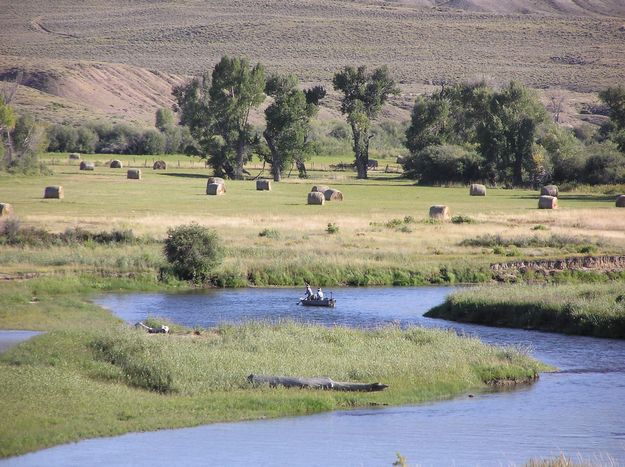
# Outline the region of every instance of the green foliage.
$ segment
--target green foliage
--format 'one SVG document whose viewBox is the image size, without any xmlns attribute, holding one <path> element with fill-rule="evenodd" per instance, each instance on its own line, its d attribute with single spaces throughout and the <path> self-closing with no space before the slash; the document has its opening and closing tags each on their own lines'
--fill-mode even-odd
<svg viewBox="0 0 625 467">
<path fill-rule="evenodd" d="M 168 230 L 168 235 L 164 247 L 165 256 L 172 267 L 175 275 L 182 280 L 188 280 L 200 283 L 207 282 L 215 266 L 221 263 L 223 256 L 223 249 L 219 238 L 216 232 L 194 223 L 187 225 L 182 225 Z"/>
<path fill-rule="evenodd" d="M 325 96 L 325 90 L 319 87 L 306 91 L 298 90 L 298 79 L 292 75 L 284 76 L 275 75 L 268 78 L 265 88 L 265 92 L 274 98 L 274 102 L 265 109 L 266 127 L 263 133 L 271 155 L 269 161 L 271 165 L 274 180 L 279 181 L 283 172 L 293 161 L 297 161 L 299 165 L 303 165 L 307 155 L 311 150 L 311 143 L 307 140 L 310 132 L 310 119 L 316 114 L 319 100 Z"/>
<path fill-rule="evenodd" d="M 404 168 L 404 175 L 409 178 L 417 179 L 420 184 L 426 185 L 456 183 L 467 183 L 478 180 L 480 176 L 480 162 L 479 157 L 475 151 L 461 146 L 448 145 L 429 146 L 407 157 L 402 164 Z"/>
<path fill-rule="evenodd" d="M 367 178 L 367 166 L 369 159 L 369 148 L 372 122 L 378 115 L 383 105 L 391 95 L 399 94 L 399 90 L 390 75 L 386 66 L 375 69 L 372 73 L 367 73 L 365 66 L 361 66 L 357 69 L 348 66 L 334 75 L 333 81 L 334 89 L 342 92 L 341 111 L 347 118 L 352 130 L 353 142 L 353 147 L 358 178 Z"/>
<path fill-rule="evenodd" d="M 265 229 L 258 233 L 260 237 L 264 237 L 274 239 L 279 239 L 281 236 L 279 231 L 275 229 Z"/>
<path fill-rule="evenodd" d="M 174 126 L 175 122 L 174 117 L 172 110 L 168 108 L 162 107 L 157 110 L 155 116 L 155 124 L 156 128 L 163 132 L 170 128 Z"/>
<path fill-rule="evenodd" d="M 536 285 L 503 285 L 496 287 L 481 287 L 452 294 L 444 304 L 430 310 L 425 316 L 456 320 L 466 322 L 533 329 L 565 333 L 588 335 L 600 337 L 625 338 L 625 308 L 617 298 L 625 292 L 625 287 L 621 281 L 600 284 L 562 285 L 549 285 L 540 287 L 538 294 Z"/>
<path fill-rule="evenodd" d="M 479 178 L 486 179 L 492 183 L 500 182 L 519 186 L 538 177 L 544 177 L 545 168 L 535 160 L 537 127 L 546 120 L 546 111 L 535 95 L 527 88 L 517 82 L 511 82 L 500 90 L 492 89 L 484 83 L 456 85 L 444 88 L 434 95 L 418 98 L 413 109 L 411 123 L 406 133 L 406 145 L 412 154 L 406 169 L 409 177 L 420 179 L 429 184 Z M 467 164 L 462 164 L 459 156 L 453 157 L 424 151 L 445 144 L 461 143 L 467 142 L 477 146 L 481 158 L 471 157 L 470 174 L 467 174 Z M 438 173 L 439 167 L 445 173 Z"/>
<path fill-rule="evenodd" d="M 334 234 L 339 232 L 339 226 L 334 223 L 328 223 L 327 225 L 326 232 L 330 234 Z"/>
<path fill-rule="evenodd" d="M 95 354 L 96 359 L 103 360 L 120 369 L 120 377 L 130 385 L 156 392 L 166 393 L 174 391 L 173 370 L 169 361 L 162 357 L 162 347 L 155 339 L 147 337 L 144 331 L 133 331 L 121 328 L 112 332 L 96 337 L 90 344 Z M 157 336 L 166 338 L 168 336 Z"/>
<path fill-rule="evenodd" d="M 261 104 L 264 100 L 265 78 L 264 69 L 260 63 L 251 68 L 248 59 L 224 56 L 214 69 L 211 77 L 206 72 L 201 79 L 194 79 L 185 85 L 175 87 L 173 93 L 177 103 L 181 123 L 188 126 L 202 151 L 202 157 L 206 157 L 218 176 L 227 176 L 234 179 L 243 179 L 243 165 L 250 159 L 252 147 L 258 143 L 252 127 L 248 122 L 250 110 Z"/>
<path fill-rule="evenodd" d="M 455 224 L 472 224 L 476 222 L 474 219 L 468 216 L 464 215 L 455 215 L 451 217 L 451 222 Z"/>
<path fill-rule="evenodd" d="M 32 227 L 22 227 L 18 218 L 10 218 L 0 225 L 0 244 L 27 247 L 44 247 L 70 245 L 81 245 L 90 243 L 105 244 L 115 244 L 124 243 L 131 244 L 137 242 L 136 238 L 131 230 L 113 230 L 109 232 L 103 231 L 96 233 L 90 232 L 80 227 L 68 228 L 63 233 L 52 233 L 40 228 Z"/>
<path fill-rule="evenodd" d="M 549 236 L 540 236 L 536 235 L 532 236 L 506 237 L 499 234 L 486 234 L 473 238 L 464 240 L 460 242 L 460 246 L 487 247 L 503 246 L 506 247 L 513 246 L 521 248 L 536 247 L 548 247 L 562 249 L 564 248 L 577 247 L 581 245 L 602 245 L 602 242 L 594 242 L 588 238 L 570 235 L 553 234 Z M 535 230 L 543 230 L 541 229 L 532 229 Z"/>
</svg>

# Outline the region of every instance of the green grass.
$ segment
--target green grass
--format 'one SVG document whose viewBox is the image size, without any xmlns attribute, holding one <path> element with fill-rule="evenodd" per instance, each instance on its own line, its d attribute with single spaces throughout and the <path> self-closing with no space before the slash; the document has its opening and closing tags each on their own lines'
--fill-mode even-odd
<svg viewBox="0 0 625 467">
<path fill-rule="evenodd" d="M 503 380 L 530 381 L 547 368 L 516 349 L 487 346 L 474 338 L 457 336 L 454 332 L 416 328 L 402 329 L 392 326 L 369 330 L 303 325 L 287 322 L 276 324 L 253 322 L 194 331 L 178 328 L 173 335 L 150 335 L 122 324 L 109 313 L 84 300 L 85 293 L 101 289 L 109 290 L 125 284 L 106 281 L 83 279 L 67 278 L 11 283 L 0 297 L 0 309 L 7 310 L 0 317 L 0 327 L 27 327 L 50 331 L 7 352 L 0 357 L 0 413 L 3 419 L 13 421 L 0 426 L 0 456 L 10 456 L 53 445 L 85 438 L 222 421 L 306 414 L 342 408 L 412 403 L 448 397 L 462 392 L 486 387 Z M 246 378 L 250 373 L 301 376 L 328 376 L 338 381 L 383 382 L 391 387 L 379 393 L 343 393 L 326 391 L 255 388 L 249 386 Z M 127 289 L 150 288 L 151 284 L 125 281 Z"/>
<path fill-rule="evenodd" d="M 430 310 L 425 316 L 496 326 L 514 327 L 556 332 L 614 338 L 625 338 L 625 282 L 611 282 L 596 284 L 573 284 L 540 286 L 532 285 L 505 285 L 493 287 L 481 287 L 457 292 L 448 297 L 445 303 Z"/>
</svg>

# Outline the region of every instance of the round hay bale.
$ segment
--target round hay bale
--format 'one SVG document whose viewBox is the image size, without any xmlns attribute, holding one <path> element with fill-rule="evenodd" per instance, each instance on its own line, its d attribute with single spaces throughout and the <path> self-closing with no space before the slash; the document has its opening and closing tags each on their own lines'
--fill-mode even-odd
<svg viewBox="0 0 625 467">
<path fill-rule="evenodd" d="M 62 186 L 47 186 L 45 189 L 44 194 L 44 198 L 49 199 L 60 199 L 64 198 L 64 191 Z"/>
<path fill-rule="evenodd" d="M 223 178 L 219 177 L 214 177 L 214 176 L 208 178 L 208 184 L 218 183 L 224 185 L 225 188 L 225 181 Z"/>
<path fill-rule="evenodd" d="M 167 164 L 165 161 L 161 160 L 158 160 L 154 162 L 153 166 L 153 170 L 166 170 L 167 168 Z"/>
<path fill-rule="evenodd" d="M 328 189 L 323 193 L 326 201 L 343 201 L 343 193 L 335 189 Z"/>
<path fill-rule="evenodd" d="M 324 193 L 320 192 L 310 192 L 309 194 L 308 192 L 307 204 L 312 205 L 323 205 L 325 202 L 325 198 Z"/>
<path fill-rule="evenodd" d="M 112 168 L 123 168 L 123 165 L 121 161 L 119 160 L 112 160 L 110 163 L 109 167 Z"/>
<path fill-rule="evenodd" d="M 625 208 L 625 195 L 619 195 L 616 199 L 616 207 L 623 208 Z"/>
<path fill-rule="evenodd" d="M 225 189 L 223 184 L 219 183 L 212 183 L 207 185 L 207 189 L 206 191 L 207 195 L 222 195 L 225 193 Z"/>
<path fill-rule="evenodd" d="M 558 187 L 554 185 L 546 185 L 541 188 L 541 197 L 542 195 L 554 197 L 558 198 Z"/>
<path fill-rule="evenodd" d="M 407 158 L 407 156 L 398 156 L 396 159 L 396 163 L 402 165 L 406 162 Z"/>
<path fill-rule="evenodd" d="M 85 161 L 81 161 L 79 167 L 80 170 L 85 170 L 85 169 L 87 162 Z"/>
<path fill-rule="evenodd" d="M 218 177 L 210 177 L 208 180 L 206 190 L 206 194 L 216 194 L 214 193 L 209 192 L 209 188 L 211 185 L 218 184 L 222 186 L 222 194 L 226 192 L 226 190 L 225 183 L 223 179 Z"/>
<path fill-rule="evenodd" d="M 318 192 L 323 193 L 331 188 L 327 186 L 317 185 L 312 187 L 311 192 Z"/>
<path fill-rule="evenodd" d="M 141 180 L 141 170 L 139 169 L 128 169 L 127 173 L 127 177 L 128 179 L 132 179 Z"/>
<path fill-rule="evenodd" d="M 442 220 L 446 220 L 450 218 L 450 211 L 448 206 L 444 205 L 432 205 L 429 210 L 429 216 L 431 219 Z"/>
<path fill-rule="evenodd" d="M 470 196 L 485 196 L 486 194 L 486 189 L 485 185 L 479 184 L 471 184 L 470 187 Z"/>
<path fill-rule="evenodd" d="M 271 191 L 271 184 L 270 180 L 264 179 L 260 179 L 256 180 L 256 190 L 261 191 Z"/>
<path fill-rule="evenodd" d="M 79 160 L 81 159 L 81 155 L 78 153 L 70 153 L 68 156 L 69 159 L 72 160 Z"/>
<path fill-rule="evenodd" d="M 557 201 L 557 197 L 546 195 L 542 195 L 539 199 L 538 208 L 541 209 L 557 209 L 558 207 Z"/>
<path fill-rule="evenodd" d="M 80 170 L 92 171 L 95 170 L 95 164 L 92 162 L 81 161 L 80 166 Z"/>
<path fill-rule="evenodd" d="M 11 204 L 7 203 L 0 203 L 0 217 L 7 217 L 12 215 L 13 213 L 13 208 Z"/>
</svg>

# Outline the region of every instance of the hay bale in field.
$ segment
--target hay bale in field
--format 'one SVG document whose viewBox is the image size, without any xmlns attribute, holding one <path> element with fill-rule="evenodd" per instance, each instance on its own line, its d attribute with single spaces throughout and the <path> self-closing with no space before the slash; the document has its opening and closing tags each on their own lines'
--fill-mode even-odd
<svg viewBox="0 0 625 467">
<path fill-rule="evenodd" d="M 7 203 L 0 203 L 0 217 L 7 217 L 12 215 L 13 213 L 13 208 L 11 204 Z"/>
<path fill-rule="evenodd" d="M 222 186 L 222 193 L 219 194 L 222 194 L 226 192 L 226 190 L 225 183 L 223 179 L 218 177 L 209 177 L 208 182 L 207 180 L 206 194 L 216 194 L 214 193 L 209 192 L 209 188 L 211 185 L 218 184 Z"/>
<path fill-rule="evenodd" d="M 429 216 L 431 219 L 442 220 L 446 220 L 450 218 L 450 211 L 448 206 L 444 205 L 432 205 L 429 210 Z"/>
<path fill-rule="evenodd" d="M 542 195 L 539 199 L 538 208 L 541 209 L 556 209 L 558 208 L 557 197 L 546 195 Z"/>
<path fill-rule="evenodd" d="M 81 159 L 81 155 L 78 153 L 70 153 L 68 156 L 69 159 L 72 160 L 79 160 Z"/>
<path fill-rule="evenodd" d="M 112 168 L 123 168 L 123 165 L 121 161 L 119 160 L 112 160 L 110 163 L 109 167 Z"/>
<path fill-rule="evenodd" d="M 62 199 L 64 196 L 64 191 L 62 186 L 47 186 L 45 189 L 44 194 L 44 198 L 49 199 Z"/>
<path fill-rule="evenodd" d="M 546 195 L 544 196 L 558 197 L 558 187 L 554 185 L 546 185 L 541 188 L 541 196 Z"/>
<path fill-rule="evenodd" d="M 318 185 L 316 185 L 312 187 L 311 192 L 318 192 L 323 193 L 331 188 L 328 186 Z"/>
<path fill-rule="evenodd" d="M 271 181 L 266 179 L 259 179 L 257 180 L 256 181 L 256 190 L 261 191 L 271 191 Z"/>
<path fill-rule="evenodd" d="M 312 205 L 323 205 L 325 202 L 325 197 L 323 192 L 322 192 L 314 191 L 316 192 L 312 192 L 308 193 L 307 204 Z"/>
<path fill-rule="evenodd" d="M 158 160 L 154 162 L 153 166 L 153 170 L 166 170 L 167 168 L 167 164 L 165 161 L 161 160 Z"/>
<path fill-rule="evenodd" d="M 95 170 L 95 164 L 92 162 L 81 161 L 80 166 L 80 170 L 92 171 Z"/>
<path fill-rule="evenodd" d="M 141 170 L 139 169 L 128 169 L 127 173 L 127 177 L 128 179 L 132 179 L 141 180 Z"/>
<path fill-rule="evenodd" d="M 616 207 L 623 208 L 625 208 L 625 195 L 619 195 L 616 199 Z"/>
<path fill-rule="evenodd" d="M 225 188 L 223 184 L 219 183 L 211 183 L 207 185 L 206 195 L 221 195 L 225 194 Z"/>
<path fill-rule="evenodd" d="M 208 178 L 208 184 L 218 183 L 224 185 L 225 188 L 225 181 L 224 179 L 220 177 L 215 177 L 213 176 Z"/>
<path fill-rule="evenodd" d="M 324 192 L 323 192 L 325 200 L 328 201 L 343 201 L 343 193 L 335 189 L 329 189 Z"/>
<path fill-rule="evenodd" d="M 485 185 L 479 184 L 471 184 L 470 187 L 470 196 L 485 196 L 486 194 L 486 189 Z"/>
<path fill-rule="evenodd" d="M 407 159 L 407 156 L 398 156 L 396 159 L 396 163 L 402 165 L 404 164 Z"/>
</svg>

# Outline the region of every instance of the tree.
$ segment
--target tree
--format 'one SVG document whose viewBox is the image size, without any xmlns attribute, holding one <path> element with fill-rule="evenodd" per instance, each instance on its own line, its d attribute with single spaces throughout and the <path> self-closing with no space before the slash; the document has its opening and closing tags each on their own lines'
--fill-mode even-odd
<svg viewBox="0 0 625 467">
<path fill-rule="evenodd" d="M 610 119 L 613 126 L 610 137 L 614 141 L 621 152 L 625 153 L 625 89 L 620 85 L 616 87 L 610 87 L 603 91 L 599 92 L 599 98 L 609 107 L 610 113 Z"/>
<path fill-rule="evenodd" d="M 244 171 L 243 167 L 251 155 L 251 150 L 255 142 L 255 135 L 249 121 L 250 110 L 263 102 L 265 84 L 264 69 L 260 63 L 251 68 L 247 59 L 224 56 L 214 69 L 210 78 L 206 72 L 201 79 L 194 79 L 188 84 L 176 87 L 173 92 L 177 102 L 177 110 L 181 113 L 180 123 L 187 125 L 217 175 L 238 179 L 242 179 Z"/>
<path fill-rule="evenodd" d="M 180 279 L 193 281 L 199 283 L 205 282 L 210 278 L 210 274 L 214 267 L 221 263 L 223 256 L 223 248 L 216 232 L 200 225 L 194 223 L 168 229 L 168 235 L 164 247 L 164 253 L 173 270 L 174 274 Z"/>
<path fill-rule="evenodd" d="M 0 157 L 6 153 L 7 160 L 4 162 L 8 166 L 12 161 L 12 153 L 11 134 L 16 122 L 15 116 L 12 109 L 1 93 L 0 96 Z"/>
<path fill-rule="evenodd" d="M 270 152 L 270 160 L 274 181 L 280 181 L 284 168 L 294 161 L 303 164 L 310 145 L 308 141 L 308 136 L 310 129 L 310 120 L 317 112 L 319 100 L 326 95 L 325 89 L 321 87 L 315 87 L 306 91 L 298 90 L 298 79 L 291 75 L 286 76 L 271 76 L 266 83 L 265 92 L 274 98 L 274 102 L 265 110 L 266 122 L 266 129 L 262 132 Z"/>
<path fill-rule="evenodd" d="M 398 94 L 399 90 L 390 76 L 386 66 L 375 69 L 372 73 L 367 73 L 365 65 L 357 69 L 350 67 L 346 67 L 341 71 L 335 74 L 333 81 L 334 89 L 343 93 L 341 104 L 341 112 L 346 115 L 352 130 L 353 142 L 353 147 L 358 178 L 367 179 L 367 168 L 369 157 L 369 144 L 371 136 L 371 128 L 372 122 L 378 115 L 383 105 L 390 95 Z"/>
<path fill-rule="evenodd" d="M 170 128 L 174 126 L 174 114 L 169 108 L 163 107 L 157 110 L 155 116 L 155 126 L 162 132 L 163 132 Z"/>
<path fill-rule="evenodd" d="M 411 124 L 406 132 L 406 146 L 412 154 L 422 150 L 431 145 L 440 145 L 446 142 L 450 135 L 452 124 L 451 126 L 450 103 L 439 94 L 432 96 L 418 96 L 414 105 L 411 116 Z"/>
</svg>

